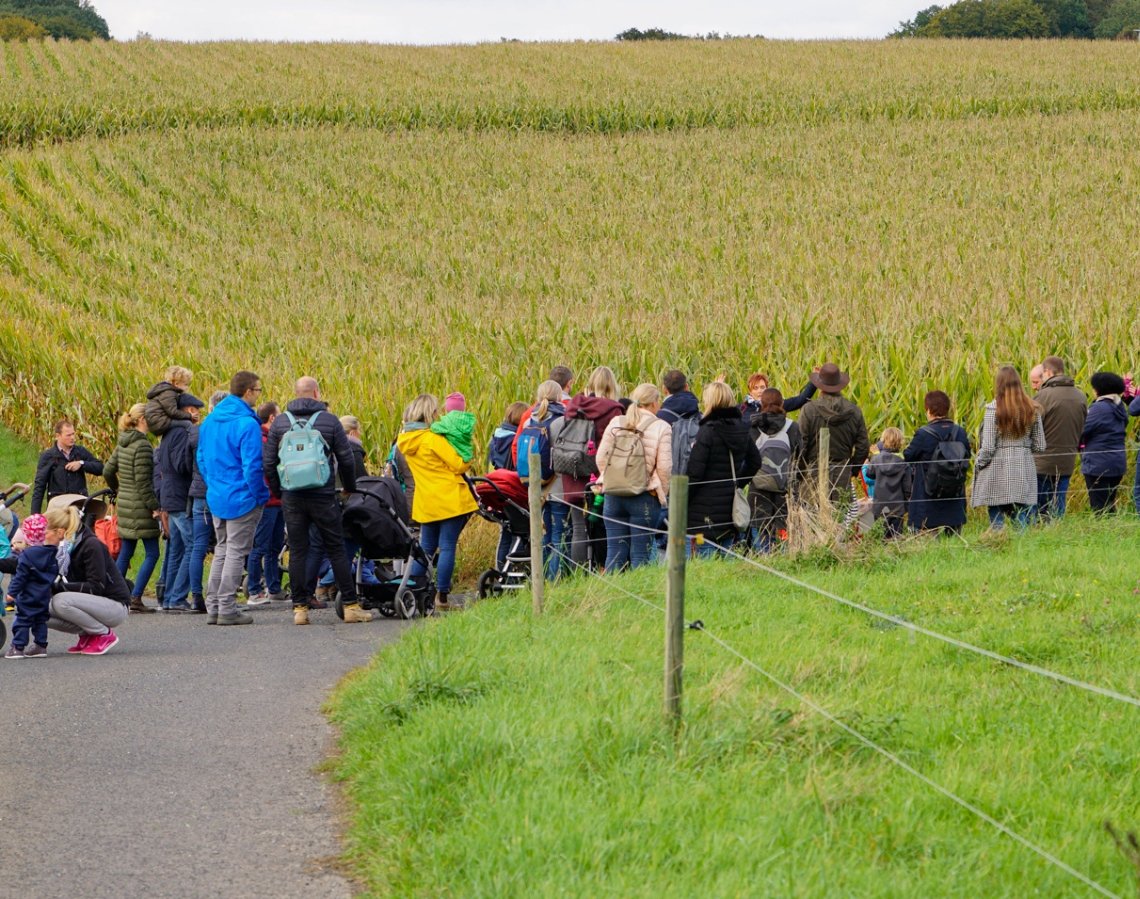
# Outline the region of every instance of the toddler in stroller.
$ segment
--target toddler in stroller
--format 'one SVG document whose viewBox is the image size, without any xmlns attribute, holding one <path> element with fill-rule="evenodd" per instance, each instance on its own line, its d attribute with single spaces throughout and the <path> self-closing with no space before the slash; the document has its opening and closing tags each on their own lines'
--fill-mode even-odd
<svg viewBox="0 0 1140 899">
<path fill-rule="evenodd" d="M 362 608 L 378 610 L 385 617 L 413 618 L 433 614 L 435 587 L 432 562 L 423 550 L 412 528 L 408 501 L 398 481 L 388 477 L 363 477 L 356 479 L 356 492 L 349 494 L 343 509 L 342 518 L 345 538 L 360 545 L 360 558 L 375 562 L 374 579 L 365 579 L 363 563 L 356 565 L 356 588 Z M 412 561 L 420 561 L 427 573 L 415 579 L 409 575 Z M 338 593 L 336 607 L 337 615 L 343 617 L 343 602 Z"/>
<path fill-rule="evenodd" d="M 478 513 L 482 518 L 500 525 L 501 537 L 495 567 L 482 572 L 478 582 L 478 598 L 501 594 L 506 590 L 522 589 L 530 579 L 530 517 L 528 507 L 528 489 L 514 470 L 495 469 L 483 477 L 464 477 L 478 506 Z"/>
</svg>

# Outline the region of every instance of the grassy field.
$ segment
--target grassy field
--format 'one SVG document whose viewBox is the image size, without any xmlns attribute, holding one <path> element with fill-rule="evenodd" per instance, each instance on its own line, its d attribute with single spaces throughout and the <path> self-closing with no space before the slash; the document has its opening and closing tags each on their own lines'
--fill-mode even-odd
<svg viewBox="0 0 1140 899">
<path fill-rule="evenodd" d="M 620 591 L 662 602 L 665 571 L 655 567 L 619 579 L 574 581 L 552 593 L 545 617 L 533 618 L 527 597 L 495 600 L 415 630 L 343 685 L 331 705 L 332 718 L 343 728 L 343 754 L 334 768 L 354 801 L 347 859 L 373 895 L 556 896 L 1087 896 L 1090 889 L 965 811 L 810 711 L 698 632 L 686 632 L 684 727 L 675 741 L 661 714 L 662 615 Z M 1133 707 L 1002 666 L 843 607 L 737 563 L 707 562 L 689 566 L 686 615 L 923 773 L 1117 894 L 1133 895 L 1137 876 L 1102 826 L 1134 831 L 1140 823 Z M 1101 523 L 1071 515 L 1063 524 L 1004 541 L 979 538 L 871 551 L 844 565 L 824 555 L 779 567 L 804 580 L 937 631 L 1134 696 L 1140 694 L 1136 601 L 1140 580 L 1128 554 L 1109 550 L 1140 538 L 1136 518 Z"/>
</svg>

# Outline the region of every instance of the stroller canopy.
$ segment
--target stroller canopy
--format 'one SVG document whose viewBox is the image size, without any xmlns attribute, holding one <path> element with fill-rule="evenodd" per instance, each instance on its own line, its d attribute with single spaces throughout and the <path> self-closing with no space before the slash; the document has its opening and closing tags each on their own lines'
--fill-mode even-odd
<svg viewBox="0 0 1140 899">
<path fill-rule="evenodd" d="M 360 544 L 362 551 L 368 559 L 404 558 L 409 554 L 414 538 L 409 526 L 411 521 L 407 499 L 398 481 L 392 478 L 364 477 L 356 480 L 357 492 L 349 495 L 343 510 L 343 525 L 346 538 Z"/>
</svg>

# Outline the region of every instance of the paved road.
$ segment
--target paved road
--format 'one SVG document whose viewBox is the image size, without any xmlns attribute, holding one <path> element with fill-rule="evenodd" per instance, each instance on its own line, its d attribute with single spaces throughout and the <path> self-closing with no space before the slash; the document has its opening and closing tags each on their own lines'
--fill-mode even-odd
<svg viewBox="0 0 1140 899">
<path fill-rule="evenodd" d="M 333 735 L 319 708 L 341 676 L 368 661 L 378 647 L 397 638 L 404 625 L 383 618 L 368 624 L 343 625 L 331 610 L 312 613 L 313 625 L 295 628 L 287 603 L 253 609 L 255 624 L 242 627 L 207 627 L 203 615 L 133 615 L 120 631 L 120 644 L 104 657 L 69 656 L 65 650 L 74 640 L 52 631 L 48 659 L 0 662 L 0 894 L 42 897 L 349 897 L 353 889 L 330 865 L 338 850 L 335 794 L 313 769 L 331 751 Z"/>
</svg>

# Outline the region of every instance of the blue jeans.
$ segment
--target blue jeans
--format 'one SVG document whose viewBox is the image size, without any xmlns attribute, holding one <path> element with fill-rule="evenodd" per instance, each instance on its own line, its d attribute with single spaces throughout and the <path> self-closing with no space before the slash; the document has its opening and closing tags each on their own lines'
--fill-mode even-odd
<svg viewBox="0 0 1140 899">
<path fill-rule="evenodd" d="M 189 590 L 192 596 L 203 596 L 204 562 L 213 532 L 212 516 L 204 498 L 194 498 L 192 502 L 192 541 L 189 565 Z"/>
<path fill-rule="evenodd" d="M 1037 505 L 1038 514 L 1044 519 L 1053 518 L 1061 518 L 1065 515 L 1067 494 L 1070 484 L 1070 476 L 1055 476 L 1037 474 L 1037 488 L 1038 492 Z"/>
<path fill-rule="evenodd" d="M 188 513 L 184 512 L 168 512 L 169 531 L 170 535 L 165 565 L 167 576 L 163 600 L 164 607 L 168 608 L 187 599 L 189 593 L 190 573 L 190 560 L 193 541 L 193 524 Z"/>
<path fill-rule="evenodd" d="M 1005 519 L 1014 520 L 1022 529 L 1028 526 L 1034 514 L 1036 507 L 1032 505 L 1022 504 L 1010 504 L 1006 505 L 992 506 L 987 507 L 991 527 L 994 531 L 1003 529 Z"/>
<path fill-rule="evenodd" d="M 655 535 L 650 529 L 657 527 L 660 504 L 655 493 L 648 492 L 630 497 L 606 495 L 604 499 L 603 513 L 606 517 L 607 554 L 605 568 L 606 572 L 616 572 L 628 567 L 632 569 L 645 564 L 650 560 L 650 547 Z"/>
<path fill-rule="evenodd" d="M 278 595 L 281 591 L 281 573 L 279 563 L 279 555 L 284 544 L 285 524 L 281 507 L 266 505 L 254 536 L 254 544 L 248 560 L 248 569 L 247 592 L 251 597 L 263 591 Z"/>
<path fill-rule="evenodd" d="M 145 552 L 144 559 L 137 572 L 135 581 L 131 596 L 134 601 L 141 598 L 157 564 L 159 556 L 159 541 L 157 537 L 142 539 Z M 139 540 L 124 537 L 117 561 L 117 567 L 120 573 L 125 577 L 129 569 L 131 561 Z"/>
<path fill-rule="evenodd" d="M 436 572 L 438 593 L 450 593 L 455 564 L 456 550 L 459 537 L 470 516 L 469 513 L 438 521 L 421 524 L 420 543 L 425 555 L 430 558 L 438 547 L 439 557 Z M 410 572 L 411 577 L 419 577 L 425 573 L 424 566 L 417 560 L 411 565 Z"/>
<path fill-rule="evenodd" d="M 558 578 L 567 563 L 563 556 L 568 554 L 568 547 L 564 545 L 567 541 L 567 529 L 566 525 L 570 507 L 561 501 L 549 500 L 543 505 L 544 533 L 544 562 L 546 569 L 546 578 L 552 580 Z M 553 552 L 556 548 L 563 555 Z"/>
</svg>

